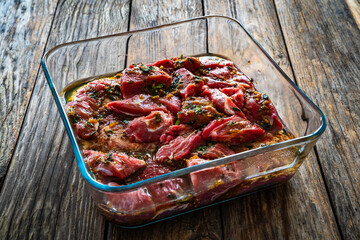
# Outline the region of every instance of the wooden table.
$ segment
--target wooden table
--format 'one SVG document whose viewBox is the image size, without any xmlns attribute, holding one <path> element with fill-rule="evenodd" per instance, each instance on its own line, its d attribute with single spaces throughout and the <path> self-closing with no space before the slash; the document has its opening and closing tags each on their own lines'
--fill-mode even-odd
<svg viewBox="0 0 360 240">
<path fill-rule="evenodd" d="M 0 115 L 1 122 L 0 141 L 0 239 L 22 239 L 27 238 L 54 239 L 271 239 L 360 239 L 360 79 L 360 4 L 358 0 L 259 0 L 255 1 L 235 0 L 172 1 L 166 0 L 120 0 L 116 1 L 76 0 L 25 0 L 21 1 L 1 1 L 0 6 Z M 241 21 L 284 70 L 325 113 L 328 123 L 327 130 L 296 175 L 285 185 L 142 228 L 133 230 L 120 228 L 108 222 L 99 213 L 89 195 L 75 163 L 69 141 L 40 66 L 40 59 L 44 52 L 61 43 L 158 25 L 206 14 L 218 14 L 231 16 Z"/>
</svg>

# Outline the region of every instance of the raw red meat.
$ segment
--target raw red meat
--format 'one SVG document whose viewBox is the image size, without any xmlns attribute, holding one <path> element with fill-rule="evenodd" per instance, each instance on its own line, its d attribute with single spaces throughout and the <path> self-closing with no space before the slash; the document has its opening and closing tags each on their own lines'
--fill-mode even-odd
<svg viewBox="0 0 360 240">
<path fill-rule="evenodd" d="M 116 114 L 123 114 L 131 116 L 141 116 L 146 115 L 152 112 L 153 111 L 167 111 L 166 107 L 157 103 L 153 100 L 151 96 L 147 95 L 140 94 L 124 100 L 114 101 L 107 104 L 107 108 Z"/>
<path fill-rule="evenodd" d="M 216 68 L 221 67 L 227 66 L 232 67 L 234 66 L 233 62 L 221 58 L 215 57 L 200 57 L 199 59 L 204 68 L 207 69 L 211 68 L 212 69 Z"/>
<path fill-rule="evenodd" d="M 190 124 L 194 127 L 202 126 L 206 126 L 210 121 L 216 118 L 218 118 L 222 116 L 222 114 L 217 111 L 213 106 L 211 102 L 209 99 L 202 97 L 194 97 L 196 98 L 191 98 L 187 100 L 183 101 L 181 111 L 177 113 L 178 120 L 179 118 L 180 123 Z"/>
<path fill-rule="evenodd" d="M 185 57 L 187 58 L 180 59 L 174 58 L 175 68 L 177 69 L 181 68 L 185 68 L 191 72 L 194 73 L 198 73 L 199 71 L 203 66 L 198 58 L 192 57 Z"/>
<path fill-rule="evenodd" d="M 106 152 L 111 151 L 109 150 L 118 151 L 145 152 L 143 151 L 152 152 L 157 149 L 157 142 L 147 143 L 143 143 L 133 142 L 128 139 L 124 133 L 125 126 L 123 124 L 115 122 L 105 126 L 102 126 L 101 130 L 97 131 L 100 132 L 96 138 L 96 141 L 92 141 L 88 142 L 88 148 L 93 149 L 100 150 Z"/>
<path fill-rule="evenodd" d="M 247 120 L 236 116 L 230 117 L 218 120 L 214 120 L 203 129 L 202 135 L 205 140 L 211 139 L 212 141 L 219 142 L 227 143 L 233 145 L 239 144 L 252 141 L 262 136 L 265 132 L 263 129 Z"/>
<path fill-rule="evenodd" d="M 107 206 L 111 209 L 113 213 L 106 213 L 110 218 L 114 218 L 116 222 L 125 224 L 132 223 L 132 224 L 141 223 L 148 221 L 154 217 L 156 213 L 155 205 L 148 192 L 147 188 L 141 188 L 134 191 L 129 192 L 117 193 L 107 193 Z M 117 185 L 111 183 L 108 185 Z"/>
<path fill-rule="evenodd" d="M 237 115 L 244 118 L 245 116 L 239 107 L 234 103 L 232 99 L 225 94 L 220 91 L 221 90 L 216 89 L 212 89 L 205 87 L 203 92 L 202 95 L 204 96 L 208 96 L 209 98 L 219 111 L 226 113 L 228 115 Z"/>
<path fill-rule="evenodd" d="M 266 130 L 275 133 L 283 129 L 283 126 L 279 118 L 275 108 L 271 102 L 266 94 L 262 94 L 256 91 L 248 91 L 245 95 L 245 103 L 243 108 L 246 118 L 253 122 L 258 124 Z"/>
<path fill-rule="evenodd" d="M 82 121 L 75 124 L 75 129 L 78 136 L 80 138 L 85 140 L 93 138 L 97 136 L 98 136 L 98 132 L 99 124 L 96 120 L 92 119 L 88 121 Z"/>
<path fill-rule="evenodd" d="M 181 100 L 177 97 L 171 94 L 170 94 L 165 97 L 161 98 L 159 98 L 159 102 L 165 106 L 171 113 L 176 114 L 180 111 L 181 107 Z"/>
<path fill-rule="evenodd" d="M 240 166 L 238 162 L 232 162 L 232 163 L 215 167 L 209 168 L 194 172 L 190 173 L 190 177 L 193 188 L 194 193 L 199 201 L 199 205 L 204 205 L 208 203 L 212 202 L 229 190 L 238 184 L 242 181 L 242 175 Z M 200 164 L 210 162 L 203 159 L 197 158 L 193 158 L 187 161 L 187 166 L 189 167 Z"/>
<path fill-rule="evenodd" d="M 200 150 L 199 150 L 192 155 L 196 155 L 204 159 L 215 159 L 235 154 L 235 152 L 227 146 L 224 144 L 220 143 L 216 143 L 215 145 L 200 147 L 199 146 Z"/>
<path fill-rule="evenodd" d="M 244 105 L 244 94 L 243 89 L 238 87 L 236 88 L 232 87 L 234 88 L 226 88 L 222 89 L 222 93 L 227 94 L 225 95 L 230 96 L 233 101 L 239 109 L 243 109 L 242 108 Z"/>
<path fill-rule="evenodd" d="M 202 88 L 204 84 L 203 80 L 199 77 L 194 75 L 188 70 L 184 68 L 180 68 L 182 69 L 179 69 L 173 73 L 173 82 L 178 84 L 177 85 L 180 90 L 181 88 L 180 93 L 183 98 L 185 98 L 196 95 L 196 94 L 200 94 L 202 90 Z"/>
<path fill-rule="evenodd" d="M 162 181 L 152 184 L 147 187 L 151 196 L 153 200 L 157 205 L 157 212 L 159 212 L 158 217 L 162 217 L 167 216 L 185 209 L 189 205 L 188 201 L 185 201 L 188 196 L 189 189 L 188 188 L 189 184 L 186 178 L 175 178 Z M 139 176 L 137 180 L 142 180 L 150 178 L 171 172 L 171 169 L 159 163 L 153 159 L 149 159 L 147 162 L 147 166 L 142 172 Z M 183 203 L 181 204 L 176 204 L 180 199 Z"/>
<path fill-rule="evenodd" d="M 161 136 L 173 123 L 173 116 L 167 113 L 160 111 L 153 111 L 148 116 L 136 118 L 127 125 L 125 129 L 126 136 L 132 141 L 141 143 L 145 143 L 158 142 Z"/>
<path fill-rule="evenodd" d="M 124 98 L 126 99 L 145 92 L 150 92 L 157 91 L 157 89 L 166 88 L 170 87 L 172 79 L 170 75 L 159 68 L 155 66 L 151 66 L 139 65 L 132 68 L 125 69 L 122 74 L 121 81 L 121 91 Z M 155 94 L 158 92 L 154 92 Z"/>
<path fill-rule="evenodd" d="M 121 179 L 124 179 L 132 174 L 139 169 L 146 165 L 145 161 L 134 158 L 127 155 L 123 153 L 111 153 L 105 154 L 101 152 L 90 150 L 82 150 L 85 157 L 85 160 L 92 171 L 95 175 L 101 179 L 105 179 L 108 177 L 117 177 Z"/>
<path fill-rule="evenodd" d="M 168 145 L 164 145 L 160 148 L 156 154 L 156 160 L 161 163 L 166 162 L 172 163 L 173 161 L 177 161 L 182 160 L 190 155 L 190 153 L 194 150 L 202 143 L 201 132 L 196 133 L 195 131 L 188 136 L 187 137 L 179 136 L 173 140 L 171 141 L 170 141 Z"/>
<path fill-rule="evenodd" d="M 152 64 L 153 66 L 157 66 L 158 67 L 169 74 L 170 74 L 175 71 L 175 69 L 174 62 L 172 60 L 168 59 L 164 59 L 159 61 L 158 61 Z"/>
<path fill-rule="evenodd" d="M 245 83 L 251 85 L 251 83 L 249 79 L 243 74 L 236 70 L 234 67 L 226 66 L 227 67 L 216 68 L 209 71 L 206 75 L 212 77 L 216 79 L 222 79 L 226 81 L 233 83 L 231 84 L 241 83 Z"/>
<path fill-rule="evenodd" d="M 181 135 L 187 135 L 192 132 L 193 132 L 193 128 L 188 125 L 182 124 L 178 125 L 173 125 L 168 128 L 161 136 L 160 139 L 161 143 L 166 144 L 170 142 L 172 140 Z"/>
</svg>

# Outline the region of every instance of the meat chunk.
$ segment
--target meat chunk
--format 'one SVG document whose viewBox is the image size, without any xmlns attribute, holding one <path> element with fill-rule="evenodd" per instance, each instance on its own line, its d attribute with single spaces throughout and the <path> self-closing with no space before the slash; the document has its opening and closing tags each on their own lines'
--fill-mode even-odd
<svg viewBox="0 0 360 240">
<path fill-rule="evenodd" d="M 79 138 L 85 140 L 92 139 L 96 137 L 99 126 L 98 122 L 94 118 L 96 114 L 98 109 L 101 105 L 105 98 L 111 97 L 115 99 L 120 97 L 120 95 L 118 82 L 113 80 L 107 79 L 102 79 L 100 80 L 96 80 L 78 89 L 73 97 L 71 97 L 71 101 L 66 104 L 65 109 L 74 127 Z"/>
<path fill-rule="evenodd" d="M 219 68 L 227 66 L 232 67 L 234 66 L 233 62 L 221 58 L 215 57 L 200 57 L 199 59 L 201 63 L 205 69 L 209 69 Z"/>
<path fill-rule="evenodd" d="M 193 132 L 193 128 L 188 125 L 182 124 L 178 125 L 173 125 L 168 128 L 161 136 L 160 139 L 161 143 L 166 144 L 167 144 L 172 140 L 181 135 L 187 135 Z"/>
<path fill-rule="evenodd" d="M 99 130 L 99 134 L 95 141 L 88 142 L 86 147 L 89 148 L 103 151 L 107 152 L 112 150 L 115 151 L 123 151 L 142 152 L 146 151 L 150 152 L 154 152 L 157 147 L 157 142 L 145 143 L 140 143 L 131 141 L 124 133 L 125 128 L 125 124 L 120 122 L 112 122 L 107 125 L 102 126 L 101 130 Z"/>
<path fill-rule="evenodd" d="M 99 125 L 98 121 L 92 118 L 86 121 L 87 120 L 85 120 L 78 122 L 75 125 L 74 123 L 75 130 L 79 138 L 83 139 L 84 140 L 91 139 L 97 136 L 98 135 L 98 131 Z"/>
<path fill-rule="evenodd" d="M 154 183 L 148 186 L 147 187 L 151 196 L 153 200 L 156 204 L 158 213 L 157 217 L 161 217 L 168 216 L 175 213 L 185 209 L 189 206 L 189 202 L 187 201 L 189 189 L 188 187 L 189 185 L 188 180 L 184 178 L 174 178 Z M 147 167 L 141 172 L 136 180 L 143 180 L 147 179 L 167 173 L 172 171 L 170 168 L 159 163 L 153 159 L 149 159 L 147 162 Z M 181 200 L 182 204 L 177 203 Z"/>
<path fill-rule="evenodd" d="M 237 116 L 233 116 L 219 120 L 215 120 L 213 121 L 203 129 L 202 135 L 205 140 L 211 140 L 216 142 L 220 142 L 227 143 L 233 145 L 239 144 L 252 141 L 262 136 L 265 132 L 263 129 L 247 120 Z"/>
<path fill-rule="evenodd" d="M 158 67 L 169 74 L 172 74 L 175 70 L 175 66 L 173 61 L 169 59 L 165 59 L 158 61 L 152 64 L 153 66 L 157 66 Z"/>
<path fill-rule="evenodd" d="M 193 153 L 193 155 L 198 156 L 204 159 L 215 159 L 231 155 L 235 154 L 235 152 L 227 146 L 224 144 L 220 143 L 216 143 L 216 144 L 208 146 L 200 146 L 197 150 L 197 152 Z"/>
<path fill-rule="evenodd" d="M 118 80 L 108 79 L 101 79 L 90 82 L 84 86 L 79 88 L 74 96 L 73 95 L 72 101 L 79 102 L 86 102 L 91 108 L 94 111 L 101 106 L 102 102 L 105 98 L 115 99 L 119 99 L 121 95 L 120 88 L 120 84 Z"/>
<path fill-rule="evenodd" d="M 217 79 L 222 79 L 226 81 L 233 83 L 231 84 L 241 83 L 245 83 L 251 85 L 251 83 L 249 79 L 242 73 L 237 69 L 234 67 L 226 66 L 224 67 L 212 69 L 205 74 L 208 76 Z"/>
<path fill-rule="evenodd" d="M 189 100 L 183 101 L 181 110 L 182 111 L 178 112 L 177 116 L 181 124 L 182 123 L 189 124 L 196 127 L 202 126 L 206 126 L 210 121 L 223 115 L 217 111 L 213 106 L 211 102 L 206 98 L 200 97 L 196 97 L 194 98 L 190 98 Z"/>
<path fill-rule="evenodd" d="M 185 57 L 187 58 L 179 59 L 175 59 L 175 69 L 184 68 L 188 70 L 193 73 L 198 73 L 199 71 L 203 66 L 198 58 L 192 57 Z"/>
<path fill-rule="evenodd" d="M 210 88 L 214 88 L 219 89 L 226 88 L 230 87 L 237 86 L 237 83 L 235 83 L 231 81 L 227 81 L 223 79 L 217 78 L 207 77 L 203 77 L 203 79 L 205 83 L 205 85 L 209 87 Z"/>
<path fill-rule="evenodd" d="M 138 65 L 132 68 L 128 68 L 123 71 L 121 79 L 121 91 L 124 98 L 126 99 L 142 93 L 152 93 L 157 94 L 158 89 L 165 88 L 169 88 L 171 85 L 172 79 L 170 75 L 159 68 L 155 66 Z"/>
<path fill-rule="evenodd" d="M 156 160 L 161 163 L 162 163 L 166 162 L 171 164 L 178 161 L 182 160 L 190 155 L 190 153 L 198 147 L 202 142 L 201 132 L 196 133 L 195 131 L 188 136 L 187 137 L 179 136 L 173 140 L 168 143 L 170 144 L 164 145 L 160 148 L 156 154 Z"/>
<path fill-rule="evenodd" d="M 246 91 L 245 98 L 245 102 L 243 110 L 247 119 L 258 124 L 266 130 L 270 132 L 277 132 L 283 129 L 283 126 L 280 120 L 275 108 L 271 102 L 266 94 L 262 94 L 254 90 Z"/>
<path fill-rule="evenodd" d="M 209 98 L 216 107 L 218 109 L 228 115 L 237 115 L 244 118 L 245 117 L 243 113 L 232 100 L 232 99 L 225 94 L 220 91 L 221 90 L 215 89 L 205 88 L 205 89 L 202 94 L 204 96 L 208 96 Z"/>
<path fill-rule="evenodd" d="M 181 107 L 181 101 L 178 97 L 171 94 L 170 94 L 165 97 L 159 99 L 159 102 L 165 106 L 171 113 L 176 114 L 180 111 Z"/>
<path fill-rule="evenodd" d="M 245 102 L 244 96 L 244 92 L 242 88 L 238 87 L 237 88 L 231 87 L 233 88 L 226 88 L 222 89 L 222 93 L 227 94 L 225 95 L 230 96 L 233 101 L 239 109 L 243 109 L 242 108 L 244 105 L 244 100 Z"/>
<path fill-rule="evenodd" d="M 95 175 L 100 179 L 112 178 L 116 177 L 122 179 L 124 179 L 132 174 L 139 169 L 145 166 L 147 164 L 143 161 L 129 156 L 123 153 L 111 153 L 105 154 L 101 152 L 90 150 L 82 150 L 85 157 L 85 161 Z"/>
<path fill-rule="evenodd" d="M 125 131 L 126 134 L 130 140 L 135 142 L 144 143 L 159 142 L 161 136 L 173 123 L 173 116 L 167 113 L 160 111 L 153 111 L 148 116 L 136 118 L 133 120 L 126 126 Z"/>
<path fill-rule="evenodd" d="M 144 95 L 140 94 L 142 95 L 137 95 L 125 100 L 114 101 L 107 104 L 107 108 L 116 114 L 123 114 L 131 116 L 142 116 L 147 115 L 153 111 L 167 111 L 167 108 L 154 100 L 153 100 L 151 96 L 147 95 Z"/>
<path fill-rule="evenodd" d="M 141 188 L 134 191 L 129 192 L 111 193 L 107 193 L 107 203 L 108 207 L 112 209 L 112 213 L 108 212 L 107 215 L 112 218 L 117 222 L 121 224 L 122 223 L 129 225 L 130 224 L 140 224 L 146 222 L 150 220 L 155 216 L 156 212 L 155 205 L 148 192 L 147 188 Z M 116 185 L 115 183 L 111 185 Z"/>
<path fill-rule="evenodd" d="M 201 93 L 204 82 L 200 77 L 194 75 L 188 70 L 184 68 L 180 68 L 182 69 L 179 69 L 173 73 L 173 85 L 178 86 L 176 87 L 180 89 L 180 93 L 183 98 L 185 98 L 196 95 Z"/>
<path fill-rule="evenodd" d="M 190 177 L 194 192 L 198 200 L 200 205 L 204 205 L 208 203 L 212 202 L 229 190 L 234 187 L 242 181 L 242 175 L 240 166 L 237 161 L 229 164 L 219 166 L 205 169 L 198 171 L 190 173 Z M 197 158 L 193 158 L 187 161 L 187 166 L 189 167 L 209 162 L 209 161 L 202 159 Z"/>
</svg>

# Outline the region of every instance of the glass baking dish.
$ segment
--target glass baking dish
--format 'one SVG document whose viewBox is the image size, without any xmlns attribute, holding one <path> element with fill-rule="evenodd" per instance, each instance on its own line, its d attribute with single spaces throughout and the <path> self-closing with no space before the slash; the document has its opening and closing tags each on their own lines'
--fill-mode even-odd
<svg viewBox="0 0 360 240">
<path fill-rule="evenodd" d="M 62 44 L 48 51 L 42 58 L 42 65 L 48 82 L 70 139 L 79 169 L 97 206 L 108 219 L 124 227 L 138 227 L 241 196 L 285 182 L 293 176 L 326 127 L 325 117 L 319 109 L 289 78 L 249 33 L 240 22 L 232 18 L 223 16 L 205 16 L 145 29 Z M 211 55 L 220 56 L 234 62 L 237 67 L 256 83 L 256 88 L 270 97 L 287 129 L 295 135 L 294 139 L 246 151 L 134 183 L 122 186 L 109 186 L 97 182 L 85 163 L 73 130 L 64 109 L 66 103 L 63 90 L 70 84 L 87 81 L 118 72 L 133 63 L 150 63 L 161 59 L 179 56 L 202 56 Z M 224 176 L 218 173 L 230 166 L 237 166 L 238 171 L 234 174 Z M 190 184 L 195 178 L 202 183 L 195 187 Z"/>
</svg>

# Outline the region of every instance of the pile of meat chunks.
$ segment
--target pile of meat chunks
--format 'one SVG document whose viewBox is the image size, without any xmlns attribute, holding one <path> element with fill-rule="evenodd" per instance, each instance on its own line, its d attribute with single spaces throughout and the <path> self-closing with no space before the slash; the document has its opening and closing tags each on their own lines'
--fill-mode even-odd
<svg viewBox="0 0 360 240">
<path fill-rule="evenodd" d="M 236 68 L 231 61 L 215 57 L 188 57 L 161 60 L 152 64 L 142 65 L 132 65 L 124 70 L 113 79 L 101 79 L 94 81 L 79 89 L 73 99 L 65 106 L 79 138 L 94 147 L 83 150 L 86 162 L 99 181 L 115 186 L 146 179 L 182 168 L 204 163 L 236 152 L 233 147 L 260 139 L 267 133 L 277 133 L 283 128 L 275 109 L 267 95 L 259 93 L 248 78 Z M 110 194 L 107 199 L 116 209 L 125 209 L 130 212 L 139 209 L 147 209 L 144 218 L 155 217 L 157 206 L 182 196 L 189 196 L 189 192 L 195 195 L 198 202 L 204 204 L 212 201 L 241 181 L 241 168 L 237 162 L 191 173 L 189 178 L 177 178 L 165 181 L 128 193 Z M 147 152 L 146 158 L 136 157 L 133 152 Z M 132 220 L 133 215 L 124 217 L 124 221 Z M 166 215 L 175 209 L 161 213 Z M 185 204 L 175 207 L 184 208 Z"/>
</svg>

